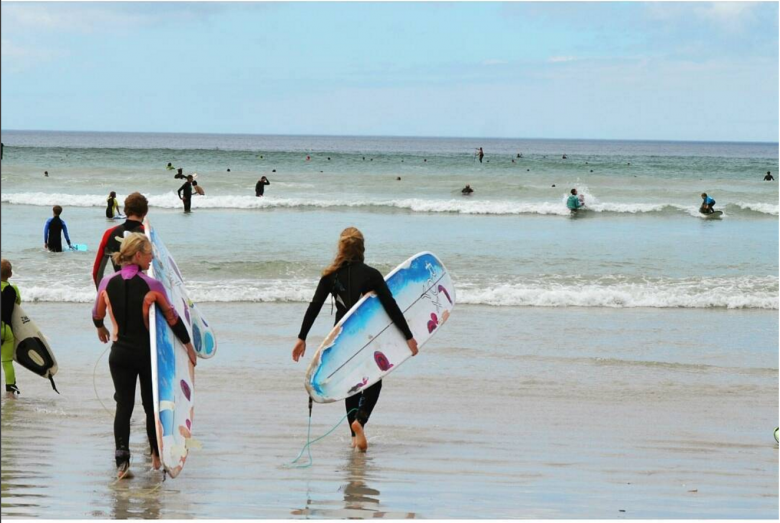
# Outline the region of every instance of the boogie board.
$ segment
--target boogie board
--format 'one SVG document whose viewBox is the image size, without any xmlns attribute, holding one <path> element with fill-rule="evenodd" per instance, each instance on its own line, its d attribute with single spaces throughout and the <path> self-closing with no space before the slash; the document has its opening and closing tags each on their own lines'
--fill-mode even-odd
<svg viewBox="0 0 780 523">
<path fill-rule="evenodd" d="M 151 305 L 149 316 L 149 321 L 153 394 L 157 439 L 162 464 L 171 477 L 176 477 L 183 467 L 187 457 L 189 441 L 192 437 L 194 406 L 194 367 L 189 360 L 186 349 L 174 334 L 157 305 Z M 213 332 L 200 314 L 192 301 L 188 299 L 178 267 L 159 236 L 147 219 L 144 223 L 145 233 L 153 244 L 154 258 L 148 274 L 162 283 L 173 307 L 182 319 L 197 351 L 212 357 L 217 346 Z"/>
<path fill-rule="evenodd" d="M 23 367 L 44 378 L 49 379 L 54 390 L 58 392 L 52 377 L 59 371 L 56 359 L 44 336 L 33 321 L 29 318 L 20 305 L 16 304 L 11 319 L 11 325 L 14 336 L 14 350 L 13 359 Z"/>
<path fill-rule="evenodd" d="M 702 213 L 700 212 L 701 217 L 705 219 L 718 219 L 722 217 L 723 213 L 722 211 L 715 211 L 712 213 Z"/>
<path fill-rule="evenodd" d="M 85 244 L 71 244 L 68 250 L 66 251 L 80 252 L 84 252 L 88 251 L 88 246 Z"/>
<path fill-rule="evenodd" d="M 361 298 L 338 323 L 324 340 L 314 356 L 308 368 L 305 383 L 306 389 L 313 400 L 320 403 L 327 403 L 350 397 L 380 380 L 397 368 L 412 355 L 400 330 L 394 325 L 375 293 L 369 293 Z M 439 259 L 430 252 L 422 252 L 410 258 L 391 272 L 385 279 L 420 348 L 436 333 L 447 320 L 455 303 L 455 291 L 450 275 Z"/>
</svg>

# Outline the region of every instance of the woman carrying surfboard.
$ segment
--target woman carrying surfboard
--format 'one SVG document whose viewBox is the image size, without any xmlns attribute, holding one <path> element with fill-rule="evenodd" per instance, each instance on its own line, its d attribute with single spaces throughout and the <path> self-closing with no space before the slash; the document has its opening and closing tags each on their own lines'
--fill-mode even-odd
<svg viewBox="0 0 780 523">
<path fill-rule="evenodd" d="M 2 259 L 0 263 L 0 269 L 2 285 L 2 356 L 2 367 L 5 374 L 6 386 L 6 393 L 9 398 L 14 398 L 20 393 L 16 383 L 15 371 L 13 364 L 14 334 L 11 328 L 13 312 L 16 305 L 21 304 L 21 297 L 17 286 L 8 282 L 8 280 L 12 275 L 12 266 L 9 260 Z"/>
<path fill-rule="evenodd" d="M 109 365 L 115 388 L 116 411 L 114 425 L 114 432 L 116 448 L 115 457 L 118 479 L 128 477 L 130 454 L 129 448 L 130 424 L 135 398 L 136 382 L 140 377 L 142 402 L 146 415 L 146 429 L 152 453 L 152 463 L 155 470 L 161 466 L 156 436 L 151 373 L 149 318 L 150 304 L 156 303 L 175 334 L 186 347 L 192 364 L 196 366 L 196 354 L 184 323 L 171 305 L 162 283 L 141 272 L 148 270 L 153 257 L 152 244 L 146 236 L 140 233 L 131 233 L 123 239 L 119 252 L 113 255 L 114 262 L 121 266 L 121 270 L 102 279 L 98 288 L 98 294 L 93 310 L 93 320 L 101 342 L 113 341 L 109 358 Z M 110 334 L 103 322 L 108 311 L 115 331 Z"/>
<path fill-rule="evenodd" d="M 417 343 L 404 317 L 380 272 L 364 263 L 364 237 L 357 228 L 350 227 L 343 230 L 339 239 L 338 252 L 333 262 L 324 270 L 316 291 L 304 317 L 299 335 L 292 352 L 292 359 L 297 362 L 305 353 L 307 335 L 328 296 L 332 295 L 335 301 L 337 311 L 334 325 L 357 303 L 362 295 L 374 291 L 385 310 L 404 336 L 412 355 L 416 355 L 418 351 Z M 353 446 L 365 451 L 368 445 L 363 428 L 367 422 L 378 400 L 382 385 L 382 380 L 345 400 Z"/>
</svg>

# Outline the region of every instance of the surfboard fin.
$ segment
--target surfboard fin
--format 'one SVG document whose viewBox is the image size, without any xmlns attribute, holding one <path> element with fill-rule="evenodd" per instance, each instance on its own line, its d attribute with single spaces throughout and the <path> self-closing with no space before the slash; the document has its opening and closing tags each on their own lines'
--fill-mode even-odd
<svg viewBox="0 0 780 523">
<path fill-rule="evenodd" d="M 49 378 L 50 381 L 53 389 L 58 394 L 60 394 L 56 387 L 55 383 L 53 379 L 53 376 L 50 375 Z"/>
</svg>

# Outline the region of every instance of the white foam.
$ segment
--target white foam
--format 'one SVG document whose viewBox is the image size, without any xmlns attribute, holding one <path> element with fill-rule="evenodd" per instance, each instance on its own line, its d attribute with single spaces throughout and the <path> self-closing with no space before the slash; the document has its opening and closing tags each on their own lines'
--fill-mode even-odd
<svg viewBox="0 0 780 523">
<path fill-rule="evenodd" d="M 733 204 L 744 210 L 748 210 L 760 213 L 772 215 L 778 216 L 779 212 L 779 206 L 771 204 L 763 203 L 755 203 L 737 202 Z"/>
<path fill-rule="evenodd" d="M 778 309 L 778 277 L 753 277 L 686 279 L 679 280 L 665 279 L 628 282 L 623 278 L 609 277 L 591 283 L 579 284 L 569 278 L 548 278 L 519 283 L 492 285 L 469 283 L 460 283 L 457 290 L 459 303 L 505 307 L 530 307 L 685 308 Z M 190 296 L 198 302 L 308 303 L 318 283 L 314 280 L 232 280 L 226 282 L 192 281 L 187 284 Z M 25 301 L 89 303 L 94 301 L 96 293 L 93 287 L 64 286 L 60 283 L 45 286 L 25 285 Z"/>
</svg>

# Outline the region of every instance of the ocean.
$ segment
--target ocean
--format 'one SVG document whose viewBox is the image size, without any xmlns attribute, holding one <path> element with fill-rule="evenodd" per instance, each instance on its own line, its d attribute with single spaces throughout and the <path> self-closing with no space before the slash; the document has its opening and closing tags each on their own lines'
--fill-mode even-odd
<svg viewBox="0 0 780 523">
<path fill-rule="evenodd" d="M 392 517 L 778 518 L 778 451 L 772 433 L 778 421 L 778 182 L 762 181 L 767 170 L 778 177 L 778 144 L 524 139 L 280 136 L 2 131 L 2 257 L 11 260 L 26 309 L 51 340 L 61 365 L 56 398 L 46 382 L 17 367 L 22 397 L 3 401 L 3 517 Z M 151 206 L 149 217 L 177 261 L 190 292 L 214 326 L 220 344 L 216 358 L 198 364 L 199 397 L 195 435 L 205 448 L 193 452 L 180 478 L 162 483 L 150 471 L 125 490 L 111 486 L 112 426 L 96 395 L 111 407 L 111 382 L 89 314 L 96 293 L 90 277 L 94 254 L 104 230 L 114 224 L 103 216 L 108 192 L 146 194 Z M 316 448 L 313 467 L 292 473 L 282 465 L 296 456 L 306 437 L 304 365 L 292 363 L 289 354 L 322 269 L 333 259 L 340 230 L 356 225 L 366 237 L 366 262 L 385 274 L 417 251 L 433 251 L 453 274 L 458 303 L 446 329 L 388 379 L 369 427 L 369 453 L 360 458 L 344 449 L 346 428 Z M 48 253 L 43 250 L 43 226 L 55 203 L 62 206 L 72 242 L 88 244 L 89 252 Z M 170 164 L 196 177 L 206 194 L 193 198 L 192 214 L 183 214 Z M 58 444 L 83 455 L 88 471 L 40 462 L 35 444 L 55 455 Z M 306 361 L 333 324 L 327 304 L 311 332 Z M 314 408 L 319 435 L 343 414 L 340 406 Z M 143 419 L 138 401 L 132 430 L 137 460 L 143 463 Z M 572 187 L 584 194 L 588 210 L 572 216 L 564 203 Z M 702 191 L 715 198 L 721 219 L 705 219 L 698 213 Z M 271 181 L 262 198 L 255 197 L 254 185 L 263 174 Z M 476 191 L 469 197 L 459 192 L 467 183 Z M 146 488 L 160 489 L 167 494 L 148 496 Z M 474 153 L 479 146 L 486 152 L 481 164 Z M 35 443 L 41 430 L 51 439 Z"/>
</svg>

